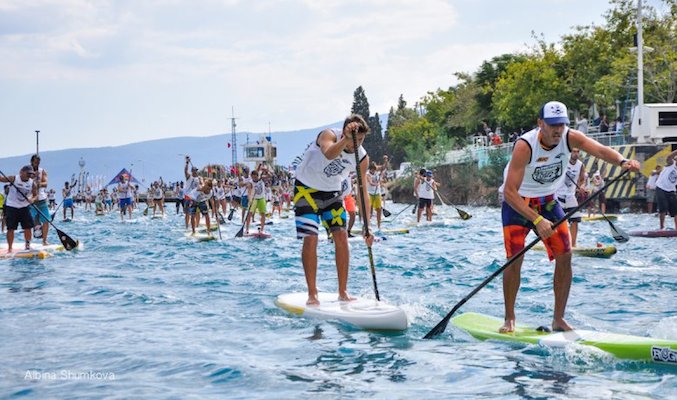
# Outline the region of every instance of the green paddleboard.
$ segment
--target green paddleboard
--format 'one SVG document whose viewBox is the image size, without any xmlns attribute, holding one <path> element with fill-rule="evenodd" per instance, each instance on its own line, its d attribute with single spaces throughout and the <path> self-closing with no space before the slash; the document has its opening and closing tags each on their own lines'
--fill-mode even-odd
<svg viewBox="0 0 677 400">
<path fill-rule="evenodd" d="M 503 320 L 481 314 L 469 312 L 452 318 L 451 323 L 455 326 L 466 331 L 476 338 L 483 340 L 489 339 L 505 341 L 535 344 L 550 347 L 564 347 L 573 343 L 595 347 L 622 359 L 641 360 L 677 366 L 677 340 L 670 340 L 585 330 L 577 330 L 565 332 L 541 332 L 532 327 L 518 324 L 515 331 L 511 333 L 498 333 L 499 328 L 503 325 Z"/>
</svg>

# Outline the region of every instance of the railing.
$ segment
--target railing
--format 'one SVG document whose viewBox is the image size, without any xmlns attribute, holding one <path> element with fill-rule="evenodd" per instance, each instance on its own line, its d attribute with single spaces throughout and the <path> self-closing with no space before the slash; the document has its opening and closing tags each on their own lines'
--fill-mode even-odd
<svg viewBox="0 0 677 400">
<path fill-rule="evenodd" d="M 449 151 L 445 156 L 445 164 L 458 164 L 472 161 L 478 163 L 478 167 L 482 168 L 488 164 L 489 155 L 492 150 L 496 150 L 508 158 L 513 148 L 513 142 L 504 143 L 500 145 L 489 145 L 489 139 L 487 136 L 477 135 L 469 138 L 469 144 L 462 149 Z M 629 135 L 626 135 L 623 130 L 619 131 L 611 131 L 603 133 L 599 133 L 599 127 L 591 127 L 588 131 L 587 136 L 606 146 L 617 146 L 629 144 Z"/>
</svg>

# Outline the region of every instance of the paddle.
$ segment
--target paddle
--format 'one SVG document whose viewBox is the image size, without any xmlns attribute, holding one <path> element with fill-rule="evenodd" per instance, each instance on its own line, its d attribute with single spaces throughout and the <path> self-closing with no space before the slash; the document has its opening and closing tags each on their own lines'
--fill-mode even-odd
<svg viewBox="0 0 677 400">
<path fill-rule="evenodd" d="M 247 209 L 247 211 L 246 216 L 241 227 L 234 237 L 238 238 L 243 237 L 244 233 L 244 229 L 247 222 L 249 218 L 251 211 L 249 206 Z"/>
<path fill-rule="evenodd" d="M 235 208 L 231 207 L 231 209 L 227 218 L 230 221 L 232 221 L 234 213 L 236 210 Z"/>
<path fill-rule="evenodd" d="M 445 330 L 453 314 L 481 289 L 487 285 L 496 277 L 500 274 L 516 260 L 526 253 L 530 249 L 538 243 L 542 239 L 539 236 L 507 261 L 503 266 L 493 273 L 458 303 L 451 310 L 439 323 L 424 336 L 425 339 L 430 339 L 439 335 Z M 552 225 L 553 230 L 558 226 L 566 221 L 573 215 L 581 209 L 606 188 L 617 181 L 630 171 L 626 169 L 618 176 L 605 184 L 602 190 L 594 193 L 559 220 Z"/>
<path fill-rule="evenodd" d="M 360 164 L 356 133 L 357 135 L 357 128 L 353 133 L 352 138 L 355 158 L 358 190 L 362 212 L 359 213 L 363 220 L 363 226 L 365 230 L 365 235 L 366 237 L 370 236 L 368 221 L 368 217 L 366 211 L 366 207 Z M 377 301 L 381 301 L 378 290 L 373 258 L 373 254 L 371 246 L 367 246 L 368 250 L 368 257 L 369 259 L 374 291 Z"/>
<path fill-rule="evenodd" d="M 621 243 L 627 243 L 630 239 L 629 235 L 621 229 L 616 227 L 606 215 L 600 211 L 600 213 L 609 225 L 612 237 L 617 241 Z M 567 178 L 580 190 L 582 190 L 576 182 L 567 174 Z"/>
<path fill-rule="evenodd" d="M 383 207 L 382 208 L 382 212 L 384 216 L 385 218 L 386 216 L 386 218 L 391 216 L 392 214 L 392 213 Z"/>
<path fill-rule="evenodd" d="M 461 219 L 466 220 L 472 218 L 472 215 L 460 209 L 452 203 L 448 201 L 448 199 L 442 195 L 439 191 L 435 190 L 435 192 L 442 203 L 443 204 L 445 204 L 445 202 L 449 204 L 456 209 Z M 445 201 L 441 200 L 444 199 Z"/>
<path fill-rule="evenodd" d="M 30 206 L 32 206 L 44 220 L 48 222 L 55 229 L 60 240 L 66 250 L 70 251 L 74 249 L 78 246 L 78 243 L 65 233 L 57 228 L 53 223 L 50 218 L 47 218 L 36 206 L 31 203 Z M 0 170 L 0 175 L 5 178 L 12 187 L 27 201 L 29 201 L 27 197 L 17 188 L 13 182 L 10 182 L 6 175 Z"/>
<path fill-rule="evenodd" d="M 395 215 L 392 220 L 393 221 L 400 215 L 410 207 L 415 204 L 409 204 L 396 214 Z"/>
</svg>

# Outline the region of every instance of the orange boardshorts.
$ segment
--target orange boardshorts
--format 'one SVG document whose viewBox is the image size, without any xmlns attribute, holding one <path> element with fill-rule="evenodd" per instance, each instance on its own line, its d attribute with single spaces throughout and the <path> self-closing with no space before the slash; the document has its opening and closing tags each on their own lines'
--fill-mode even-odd
<svg viewBox="0 0 677 400">
<path fill-rule="evenodd" d="M 355 212 L 356 210 L 356 203 L 355 199 L 352 194 L 348 194 L 344 199 L 345 208 L 347 212 Z"/>
<path fill-rule="evenodd" d="M 502 204 L 502 218 L 504 237 L 504 242 L 507 258 L 511 258 L 525 247 L 525 240 L 530 230 L 535 230 L 534 224 L 512 208 L 505 200 Z M 553 223 L 563 218 L 565 214 L 559 203 L 552 194 L 547 196 L 535 198 L 524 198 L 525 203 L 536 212 Z M 551 261 L 557 256 L 565 254 L 571 251 L 571 243 L 568 225 L 565 221 L 555 229 L 553 235 L 543 241 L 549 257 Z"/>
</svg>

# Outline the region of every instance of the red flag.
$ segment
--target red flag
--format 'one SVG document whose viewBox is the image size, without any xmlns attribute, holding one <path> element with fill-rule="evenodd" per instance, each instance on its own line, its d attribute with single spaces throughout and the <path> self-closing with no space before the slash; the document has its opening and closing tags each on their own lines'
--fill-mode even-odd
<svg viewBox="0 0 677 400">
<path fill-rule="evenodd" d="M 227 148 L 230 148 L 231 146 L 231 144 L 229 143 L 227 143 Z"/>
</svg>

